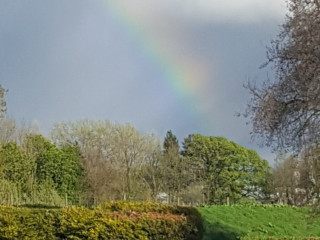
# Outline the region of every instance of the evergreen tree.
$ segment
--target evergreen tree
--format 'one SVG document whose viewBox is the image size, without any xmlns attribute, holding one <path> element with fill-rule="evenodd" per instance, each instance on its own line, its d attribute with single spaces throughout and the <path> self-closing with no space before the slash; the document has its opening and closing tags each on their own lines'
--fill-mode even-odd
<svg viewBox="0 0 320 240">
<path fill-rule="evenodd" d="M 186 163 L 180 154 L 179 149 L 179 144 L 177 139 L 170 129 L 170 131 L 168 131 L 164 140 L 163 146 L 164 148 L 162 156 L 161 155 L 162 176 L 164 184 L 164 190 L 169 196 L 169 203 L 175 203 L 180 204 L 180 196 L 182 191 L 185 187 L 187 178 L 187 167 Z"/>
</svg>

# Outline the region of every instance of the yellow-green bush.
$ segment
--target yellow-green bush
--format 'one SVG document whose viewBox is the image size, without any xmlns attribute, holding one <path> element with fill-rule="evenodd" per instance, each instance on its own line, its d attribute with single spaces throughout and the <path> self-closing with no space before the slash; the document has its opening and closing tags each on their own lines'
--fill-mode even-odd
<svg viewBox="0 0 320 240">
<path fill-rule="evenodd" d="M 55 239 L 55 228 L 57 217 L 57 211 L 49 211 L 41 209 L 13 208 L 15 207 L 0 207 L 0 239 Z"/>
<path fill-rule="evenodd" d="M 184 238 L 171 238 L 174 239 L 201 239 L 203 234 L 203 230 L 202 219 L 201 215 L 196 208 L 189 207 L 175 206 L 155 203 L 153 202 L 146 202 L 142 203 L 128 202 L 117 201 L 115 202 L 107 202 L 99 206 L 103 211 L 108 212 L 121 212 L 125 214 L 129 215 L 133 213 L 147 213 L 154 212 L 163 214 L 170 213 L 176 215 L 182 215 L 186 217 L 186 222 L 183 227 L 187 228 L 183 231 L 185 233 Z M 175 226 L 179 226 L 176 223 Z"/>
<path fill-rule="evenodd" d="M 72 239 L 76 240 L 85 239 L 128 239 L 126 240 L 137 239 L 143 240 L 152 239 L 170 239 L 174 240 L 187 239 L 202 239 L 202 222 L 201 217 L 197 210 L 192 208 L 177 207 L 148 203 L 141 204 L 116 202 L 117 203 L 108 203 L 93 209 L 89 209 L 81 207 L 73 207 L 56 209 L 30 208 L 0 207 L 0 239 L 8 240 L 15 239 Z"/>
</svg>

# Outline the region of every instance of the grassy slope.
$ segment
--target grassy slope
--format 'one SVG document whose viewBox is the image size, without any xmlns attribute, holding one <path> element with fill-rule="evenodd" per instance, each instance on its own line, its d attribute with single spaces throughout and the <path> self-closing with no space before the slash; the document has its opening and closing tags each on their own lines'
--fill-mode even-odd
<svg viewBox="0 0 320 240">
<path fill-rule="evenodd" d="M 198 209 L 202 215 L 204 220 L 205 233 L 204 240 L 212 240 L 216 239 L 220 240 L 231 239 L 237 239 L 237 236 L 278 236 L 297 237 L 320 236 L 320 217 L 311 219 L 308 208 L 299 208 L 284 206 L 257 206 L 251 205 L 243 206 L 235 205 L 233 206 L 217 206 L 199 207 Z"/>
</svg>

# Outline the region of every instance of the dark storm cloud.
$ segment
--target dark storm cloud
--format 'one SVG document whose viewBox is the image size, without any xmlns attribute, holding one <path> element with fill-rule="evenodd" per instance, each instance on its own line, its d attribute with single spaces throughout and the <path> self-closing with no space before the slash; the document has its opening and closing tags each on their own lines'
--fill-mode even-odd
<svg viewBox="0 0 320 240">
<path fill-rule="evenodd" d="M 164 45 L 172 43 L 169 47 L 183 47 L 183 53 L 205 63 L 208 67 L 209 79 L 206 98 L 206 109 L 211 121 L 192 114 L 183 101 L 167 83 L 157 65 L 143 52 L 139 43 L 128 34 L 126 27 L 105 6 L 102 1 L 85 1 L 81 0 L 59 1 L 18 1 L 0 1 L 0 69 L 1 85 L 10 90 L 7 97 L 9 113 L 14 119 L 37 120 L 44 132 L 48 132 L 53 122 L 75 120 L 82 118 L 107 119 L 121 123 L 130 122 L 143 131 L 155 131 L 161 137 L 171 128 L 181 140 L 189 134 L 199 132 L 206 135 L 218 135 L 227 137 L 247 147 L 256 148 L 256 144 L 250 143 L 249 128 L 245 123 L 245 119 L 235 118 L 235 113 L 245 107 L 248 96 L 242 86 L 247 77 L 263 80 L 266 75 L 265 70 L 258 70 L 259 65 L 265 60 L 265 47 L 276 34 L 283 15 L 283 4 L 276 5 L 276 1 L 261 1 L 253 12 L 250 7 L 255 1 L 233 1 L 233 8 L 228 9 L 226 3 L 202 0 L 197 2 L 191 1 L 139 1 L 140 7 L 148 13 L 144 16 L 146 24 L 150 23 Z M 173 35 L 169 24 L 165 24 L 170 18 L 179 32 Z M 122 0 L 123 6 L 134 9 L 135 1 Z M 260 153 L 270 160 L 270 152 L 263 148 Z M 177 11 L 179 4 L 181 11 Z"/>
</svg>

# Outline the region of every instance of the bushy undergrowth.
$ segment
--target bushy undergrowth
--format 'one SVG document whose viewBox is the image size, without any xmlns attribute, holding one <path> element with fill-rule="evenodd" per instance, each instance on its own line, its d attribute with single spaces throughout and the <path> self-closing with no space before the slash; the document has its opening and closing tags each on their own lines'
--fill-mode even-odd
<svg viewBox="0 0 320 240">
<path fill-rule="evenodd" d="M 201 217 L 196 209 L 187 207 L 176 207 L 150 203 L 133 203 L 116 202 L 112 203 L 107 203 L 93 209 L 81 207 L 73 207 L 52 209 L 48 208 L 30 208 L 0 207 L 0 239 L 8 240 L 15 239 L 72 239 L 76 240 L 87 239 L 125 239 L 129 240 L 134 239 L 138 239 L 142 240 L 146 239 L 170 239 L 174 240 L 187 239 L 192 239 L 197 240 L 202 238 L 202 224 Z"/>
</svg>

